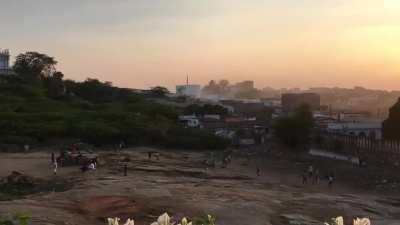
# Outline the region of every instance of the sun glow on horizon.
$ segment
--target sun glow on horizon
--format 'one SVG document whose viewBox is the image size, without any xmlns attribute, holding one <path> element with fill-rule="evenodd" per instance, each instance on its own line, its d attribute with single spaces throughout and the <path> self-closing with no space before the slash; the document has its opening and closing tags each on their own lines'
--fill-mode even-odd
<svg viewBox="0 0 400 225">
<path fill-rule="evenodd" d="M 159 0 L 152 2 L 141 0 L 129 2 L 118 0 L 112 2 L 104 1 L 84 2 L 73 0 L 67 4 L 56 4 L 48 0 L 44 0 L 38 5 L 29 3 L 19 4 L 14 3 L 7 7 L 25 11 L 24 18 L 16 17 L 0 6 L 0 16 L 8 16 L 1 21 L 11 21 L 3 25 L 11 30 L 3 38 L 6 47 L 17 53 L 29 50 L 41 51 L 56 57 L 67 77 L 80 80 L 90 76 L 111 81 L 119 86 L 145 88 L 156 84 L 173 88 L 175 84 L 183 82 L 185 76 L 189 73 L 195 83 L 205 84 L 211 79 L 228 79 L 239 82 L 243 78 L 255 80 L 258 87 L 269 86 L 281 87 L 290 86 L 339 86 L 350 87 L 359 85 L 374 88 L 399 89 L 400 75 L 400 0 L 360 0 L 316 1 L 312 0 L 294 1 L 251 0 L 247 1 L 231 0 L 173 0 L 166 2 Z M 40 27 L 33 29 L 40 22 Z"/>
</svg>

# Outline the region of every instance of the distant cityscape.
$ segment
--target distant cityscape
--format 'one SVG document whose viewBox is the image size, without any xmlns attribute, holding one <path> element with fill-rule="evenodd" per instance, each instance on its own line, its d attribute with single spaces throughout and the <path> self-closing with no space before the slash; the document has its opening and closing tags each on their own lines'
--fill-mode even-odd
<svg viewBox="0 0 400 225">
<path fill-rule="evenodd" d="M 198 85 L 194 84 L 178 85 L 175 92 L 179 95 L 185 95 L 203 99 L 216 102 L 223 100 L 238 100 L 250 102 L 262 102 L 267 105 L 276 106 L 282 104 L 281 97 L 285 94 L 313 93 L 318 95 L 320 100 L 320 109 L 324 111 L 352 113 L 360 113 L 367 114 L 371 117 L 383 119 L 388 116 L 389 109 L 397 100 L 400 95 L 400 91 L 373 90 L 361 87 L 355 87 L 351 89 L 336 87 L 332 88 L 324 87 L 313 87 L 308 89 L 292 88 L 284 88 L 278 89 L 267 87 L 260 89 L 255 88 L 254 81 L 245 81 L 233 84 L 226 80 L 215 81 L 213 80 L 202 88 Z"/>
</svg>

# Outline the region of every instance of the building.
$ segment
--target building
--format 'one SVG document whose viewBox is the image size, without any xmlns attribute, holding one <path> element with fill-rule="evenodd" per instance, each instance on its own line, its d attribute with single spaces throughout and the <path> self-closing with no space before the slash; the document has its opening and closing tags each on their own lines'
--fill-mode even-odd
<svg viewBox="0 0 400 225">
<path fill-rule="evenodd" d="M 199 85 L 187 84 L 185 85 L 177 85 L 176 88 L 176 94 L 179 96 L 184 96 L 196 98 L 199 98 L 201 93 L 201 86 Z"/>
<path fill-rule="evenodd" d="M 254 89 L 254 81 L 249 81 L 251 80 L 247 81 L 239 82 L 234 85 L 233 84 L 233 88 L 237 89 L 238 91 L 249 90 Z"/>
<path fill-rule="evenodd" d="M 292 112 L 294 110 L 300 106 L 304 104 L 306 104 L 310 106 L 312 111 L 319 110 L 320 106 L 320 97 L 318 94 L 314 93 L 295 93 L 297 94 L 289 93 L 285 93 L 287 94 L 282 94 L 281 101 L 282 106 L 282 110 L 286 113 Z"/>
<path fill-rule="evenodd" d="M 345 122 L 329 123 L 326 129 L 328 133 L 333 134 L 346 135 L 358 137 L 362 137 L 369 138 L 377 140 L 378 139 L 382 139 L 382 123 L 378 121 L 379 122 L 375 122 L 371 121 L 372 122 Z"/>
<path fill-rule="evenodd" d="M 224 106 L 228 106 L 232 107 L 234 113 L 238 115 L 250 117 L 254 117 L 257 115 L 267 112 L 271 111 L 271 107 L 268 107 L 264 105 L 265 104 L 261 102 L 257 102 L 238 100 L 222 100 L 224 101 L 220 101 Z"/>
<path fill-rule="evenodd" d="M 247 80 L 249 81 L 245 81 L 237 83 L 233 85 L 229 88 L 230 92 L 230 97 L 236 99 L 240 98 L 241 99 L 247 99 L 250 97 L 246 96 L 250 93 L 254 93 L 256 90 L 254 87 L 254 81 Z M 244 93 L 244 97 L 243 95 Z"/>
<path fill-rule="evenodd" d="M 183 116 L 179 116 L 178 119 L 179 123 L 180 123 L 186 127 L 189 128 L 198 128 L 200 125 L 200 121 L 198 117 L 194 115 L 181 115 Z"/>
<path fill-rule="evenodd" d="M 261 101 L 266 107 L 270 107 L 272 108 L 277 107 L 281 107 L 281 99 L 279 98 L 262 98 Z"/>
<path fill-rule="evenodd" d="M 362 122 L 371 120 L 371 114 L 368 112 L 340 112 L 338 115 L 338 120 L 342 122 Z"/>
<path fill-rule="evenodd" d="M 10 73 L 9 61 L 10 57 L 9 50 L 5 49 L 6 50 L 1 50 L 0 48 L 0 74 L 6 74 Z"/>
</svg>

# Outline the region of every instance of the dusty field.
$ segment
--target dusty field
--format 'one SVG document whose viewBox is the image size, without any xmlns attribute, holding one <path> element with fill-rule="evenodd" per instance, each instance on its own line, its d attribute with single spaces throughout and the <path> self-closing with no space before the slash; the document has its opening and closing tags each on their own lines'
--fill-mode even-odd
<svg viewBox="0 0 400 225">
<path fill-rule="evenodd" d="M 382 193 L 376 191 L 363 189 L 352 183 L 348 175 L 341 179 L 341 174 L 337 174 L 337 182 L 331 190 L 324 180 L 320 185 L 301 185 L 300 172 L 306 165 L 260 156 L 250 158 L 235 156 L 228 168 L 206 168 L 203 162 L 207 159 L 206 153 L 160 151 L 160 160 L 147 158 L 148 148 L 136 148 L 120 153 L 100 153 L 101 157 L 106 163 L 93 172 L 82 174 L 77 167 L 61 168 L 55 178 L 49 168 L 49 153 L 13 154 L 0 154 L 0 176 L 7 176 L 13 169 L 36 177 L 50 179 L 64 179 L 74 183 L 74 187 L 68 191 L 57 193 L 41 193 L 18 200 L 0 202 L 0 213 L 10 213 L 20 211 L 30 211 L 33 217 L 33 224 L 41 225 L 52 224 L 58 225 L 71 224 L 99 225 L 104 224 L 104 218 L 118 216 L 123 218 L 132 217 L 136 219 L 139 225 L 148 223 L 165 211 L 179 218 L 184 215 L 191 217 L 209 213 L 217 216 L 218 225 L 288 225 L 296 221 L 300 224 L 321 224 L 329 218 L 340 215 L 350 218 L 357 216 L 369 216 L 375 225 L 400 225 L 400 196 L 386 192 Z M 129 158 L 128 167 L 128 176 L 123 176 L 122 164 L 123 158 Z M 261 176 L 256 176 L 256 164 L 261 168 Z M 348 171 L 354 170 L 348 165 Z"/>
</svg>

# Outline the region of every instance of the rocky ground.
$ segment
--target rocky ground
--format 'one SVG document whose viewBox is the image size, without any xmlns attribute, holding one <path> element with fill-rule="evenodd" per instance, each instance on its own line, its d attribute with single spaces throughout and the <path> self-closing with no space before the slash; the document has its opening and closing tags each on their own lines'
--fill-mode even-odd
<svg viewBox="0 0 400 225">
<path fill-rule="evenodd" d="M 106 217 L 135 218 L 139 225 L 154 221 L 158 215 L 166 211 L 178 218 L 185 216 L 193 217 L 209 213 L 216 216 L 219 225 L 255 225 L 320 224 L 332 217 L 341 215 L 348 219 L 358 216 L 370 217 L 374 225 L 400 225 L 400 196 L 391 190 L 380 191 L 370 184 L 361 182 L 359 177 L 366 171 L 347 164 L 319 159 L 311 159 L 313 164 L 319 167 L 322 174 L 334 169 L 336 173 L 337 181 L 331 190 L 324 179 L 319 185 L 301 185 L 300 173 L 310 162 L 310 158 L 292 159 L 278 159 L 269 155 L 261 154 L 248 157 L 238 152 L 233 156 L 231 164 L 226 168 L 208 166 L 204 163 L 209 157 L 210 153 L 200 153 L 181 151 L 163 151 L 145 148 L 133 148 L 120 153 L 100 153 L 100 165 L 96 171 L 81 173 L 77 167 L 61 168 L 55 177 L 49 167 L 49 153 L 44 152 L 9 154 L 0 154 L 0 177 L 7 177 L 13 170 L 38 179 L 49 181 L 61 180 L 69 184 L 61 191 L 45 189 L 20 199 L 9 201 L 0 201 L 0 213 L 5 214 L 27 211 L 32 215 L 32 224 L 43 225 L 49 224 L 60 225 L 70 224 L 101 225 Z M 159 159 L 148 159 L 148 151 L 160 151 Z M 128 175 L 124 176 L 123 168 L 126 164 L 128 168 Z M 256 167 L 261 168 L 261 176 L 256 176 Z"/>
</svg>

